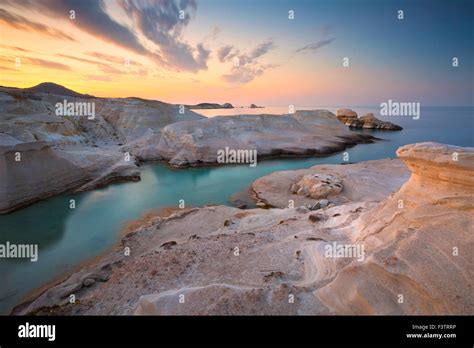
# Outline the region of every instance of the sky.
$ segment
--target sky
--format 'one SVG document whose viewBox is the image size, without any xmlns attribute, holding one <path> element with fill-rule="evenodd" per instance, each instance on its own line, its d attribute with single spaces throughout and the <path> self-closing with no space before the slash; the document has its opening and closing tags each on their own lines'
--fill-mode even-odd
<svg viewBox="0 0 474 348">
<path fill-rule="evenodd" d="M 0 86 L 30 87 L 43 82 L 55 82 L 79 92 L 102 97 L 139 97 L 181 104 L 193 104 L 202 102 L 231 103 L 235 105 L 298 106 L 360 106 L 377 105 L 390 99 L 399 102 L 419 102 L 423 105 L 474 105 L 474 0 L 290 0 L 0 0 Z M 458 66 L 453 66 L 453 57 L 458 59 Z M 345 57 L 349 64 L 344 66 Z"/>
</svg>

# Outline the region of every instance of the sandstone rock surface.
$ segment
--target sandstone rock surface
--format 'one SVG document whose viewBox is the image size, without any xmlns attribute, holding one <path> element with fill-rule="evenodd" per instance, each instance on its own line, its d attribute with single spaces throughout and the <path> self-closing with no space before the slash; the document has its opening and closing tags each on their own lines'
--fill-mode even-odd
<svg viewBox="0 0 474 348">
<path fill-rule="evenodd" d="M 348 146 L 360 143 L 372 142 L 374 138 L 369 135 L 358 134 L 351 132 L 338 122 L 334 114 L 326 110 L 314 110 L 312 111 L 297 111 L 291 115 L 250 115 L 224 116 L 171 124 L 162 129 L 160 138 L 155 150 L 170 164 L 177 167 L 203 165 L 213 165 L 217 164 L 218 151 L 227 148 L 238 150 L 256 150 L 259 159 L 281 156 L 312 156 L 325 155 L 342 150 Z"/>
<path fill-rule="evenodd" d="M 341 190 L 337 189 L 329 193 L 326 197 L 337 204 L 353 201 L 379 201 L 400 188 L 403 183 L 409 178 L 410 173 L 406 166 L 398 159 L 387 159 L 370 161 L 347 165 L 317 165 L 307 169 L 275 172 L 254 181 L 251 187 L 255 200 L 263 205 L 281 208 L 287 207 L 291 199 L 295 206 L 313 206 L 321 197 L 312 197 L 294 193 L 294 188 L 299 187 L 298 183 L 306 176 L 315 176 L 337 178 L 337 182 L 342 185 Z"/>
<path fill-rule="evenodd" d="M 161 128 L 171 123 L 184 120 L 204 118 L 188 110 L 184 115 L 180 114 L 177 106 L 155 101 L 149 101 L 136 98 L 115 99 L 99 98 L 80 94 L 58 85 L 50 83 L 45 83 L 34 87 L 25 89 L 0 87 L 0 104 L 2 111 L 0 115 L 0 214 L 6 213 L 42 199 L 70 190 L 85 190 L 104 185 L 114 180 L 140 180 L 140 173 L 135 163 L 134 148 L 138 154 L 146 158 L 147 148 L 154 145 L 149 140 L 158 135 Z M 85 116 L 57 116 L 55 104 L 64 102 L 94 103 L 95 116 L 92 120 Z"/>
<path fill-rule="evenodd" d="M 321 209 L 317 213 L 296 209 L 253 209 L 244 211 L 226 206 L 213 206 L 176 211 L 168 217 L 147 218 L 124 238 L 118 250 L 105 256 L 97 265 L 88 266 L 15 310 L 16 314 L 96 314 L 195 315 L 284 314 L 289 315 L 326 314 L 470 314 L 474 313 L 473 294 L 473 193 L 474 148 L 461 148 L 431 143 L 402 146 L 397 153 L 401 160 L 371 161 L 352 165 L 331 166 L 327 169 L 343 178 L 344 188 L 339 195 L 360 185 L 350 180 L 360 177 L 375 178 L 380 188 L 388 184 L 384 198 L 374 195 L 367 197 L 369 184 L 359 191 L 346 192 L 346 201 Z M 399 170 L 402 160 L 412 172 L 409 178 L 403 172 L 403 180 L 394 182 L 395 176 L 379 175 L 380 168 Z M 359 254 L 337 255 L 326 252 L 337 245 L 359 246 Z M 65 303 L 64 299 L 73 290 L 80 301 L 73 305 Z M 123 245 L 129 246 L 135 252 L 130 256 L 123 256 Z M 289 191 L 288 184 L 283 189 Z"/>
<path fill-rule="evenodd" d="M 340 178 L 334 175 L 328 174 L 306 174 L 296 183 L 291 186 L 292 193 L 305 195 L 306 197 L 310 197 L 314 199 L 325 198 L 330 195 L 337 195 L 342 191 L 343 187 L 342 182 Z"/>
<path fill-rule="evenodd" d="M 347 146 L 375 141 L 372 136 L 352 133 L 337 121 L 335 115 L 326 110 L 300 111 L 291 116 L 269 115 L 247 115 L 207 118 L 187 109 L 182 112 L 180 106 L 156 101 L 137 98 L 98 98 L 85 94 L 81 94 L 54 83 L 44 83 L 34 87 L 22 89 L 18 88 L 0 87 L 0 173 L 0 215 L 41 199 L 69 190 L 86 190 L 117 180 L 139 180 L 139 174 L 135 161 L 165 161 L 176 167 L 186 166 L 217 165 L 217 151 L 225 149 L 257 151 L 258 159 L 281 156 L 319 156 L 342 150 Z M 65 102 L 94 106 L 94 115 L 57 115 L 56 104 Z M 20 162 L 14 158 L 19 152 L 23 156 Z M 233 106 L 225 104 L 225 108 Z"/>
</svg>

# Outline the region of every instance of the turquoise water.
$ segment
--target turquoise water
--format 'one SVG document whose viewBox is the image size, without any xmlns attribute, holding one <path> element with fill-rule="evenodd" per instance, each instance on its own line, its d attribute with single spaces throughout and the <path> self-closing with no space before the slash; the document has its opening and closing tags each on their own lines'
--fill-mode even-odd
<svg viewBox="0 0 474 348">
<path fill-rule="evenodd" d="M 136 182 L 113 184 L 101 189 L 79 194 L 63 194 L 43 201 L 10 214 L 0 216 L 0 242 L 39 244 L 39 260 L 33 263 L 28 260 L 0 259 L 0 313 L 6 313 L 28 293 L 61 274 L 73 270 L 79 263 L 99 254 L 114 244 L 118 239 L 120 230 L 127 221 L 138 218 L 150 209 L 173 206 L 178 206 L 180 199 L 184 199 L 187 206 L 200 206 L 206 204 L 230 204 L 229 198 L 233 193 L 244 190 L 257 178 L 275 171 L 304 168 L 317 164 L 342 162 L 342 152 L 328 157 L 299 159 L 285 159 L 262 161 L 253 169 L 247 165 L 184 169 L 177 170 L 169 168 L 164 164 L 147 164 L 141 166 L 142 181 Z M 350 162 L 394 157 L 397 147 L 410 143 L 426 141 L 434 141 L 463 146 L 474 146 L 474 113 L 472 107 L 440 108 L 422 108 L 420 121 L 405 117 L 391 117 L 385 119 L 403 126 L 404 130 L 397 132 L 367 131 L 371 134 L 385 140 L 372 144 L 361 144 L 347 150 Z M 68 201 L 73 197 L 76 201 L 76 209 L 70 209 Z M 369 108 L 355 108 L 360 113 L 378 110 Z"/>
</svg>

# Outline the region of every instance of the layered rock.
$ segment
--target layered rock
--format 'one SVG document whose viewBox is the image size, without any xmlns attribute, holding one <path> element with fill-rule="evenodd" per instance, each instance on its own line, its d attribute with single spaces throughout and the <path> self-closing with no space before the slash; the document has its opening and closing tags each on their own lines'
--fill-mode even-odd
<svg viewBox="0 0 474 348">
<path fill-rule="evenodd" d="M 351 121 L 357 119 L 358 116 L 356 112 L 350 109 L 339 109 L 336 111 L 336 115 L 339 120 L 344 123 L 348 122 L 346 121 Z"/>
<path fill-rule="evenodd" d="M 34 87 L 25 89 L 0 87 L 0 103 L 2 110 L 0 117 L 0 214 L 9 212 L 20 207 L 69 190 L 82 190 L 91 189 L 118 180 L 139 180 L 140 174 L 136 165 L 134 151 L 140 160 L 155 159 L 154 151 L 148 149 L 155 147 L 161 129 L 172 122 L 205 118 L 188 110 L 182 115 L 178 106 L 135 98 L 116 99 L 96 98 L 92 96 L 80 94 L 58 85 L 50 83 L 45 83 Z M 77 103 L 90 103 L 94 105 L 95 115 L 89 119 L 88 115 L 78 116 L 56 116 L 56 104 L 65 102 Z"/>
<path fill-rule="evenodd" d="M 363 116 L 351 122 L 350 127 L 355 128 L 375 129 L 386 130 L 402 130 L 402 127 L 386 121 L 382 121 L 376 118 L 373 113 L 368 113 Z"/>
<path fill-rule="evenodd" d="M 35 299 L 17 308 L 14 313 L 84 314 L 208 315 L 267 314 L 472 314 L 473 244 L 472 226 L 474 187 L 471 174 L 474 169 L 474 149 L 453 147 L 430 143 L 403 146 L 397 153 L 413 172 L 410 178 L 400 168 L 401 160 L 371 161 L 353 165 L 311 167 L 312 172 L 329 172 L 342 178 L 344 186 L 339 195 L 346 195 L 344 202 L 312 212 L 295 209 L 260 209 L 244 210 L 222 206 L 215 206 L 176 211 L 167 217 L 146 217 L 143 223 L 136 223 L 118 250 L 106 256 L 96 265 L 86 267 L 63 282 L 54 286 Z M 354 253 L 341 255 L 327 252 L 338 245 Z M 370 190 L 371 185 L 381 189 L 386 196 L 382 198 Z M 72 292 L 80 301 L 73 305 L 66 300 Z M 394 172 L 403 172 L 403 180 L 389 174 L 391 166 Z M 123 256 L 124 245 L 134 250 L 130 256 Z M 297 183 L 302 173 L 292 177 Z M 291 194 L 288 184 L 283 189 Z M 358 189 L 364 181 L 366 186 Z"/>
<path fill-rule="evenodd" d="M 52 147 L 48 142 L 39 141 L 35 142 L 25 142 L 7 146 L 0 146 L 0 206 L 0 213 L 6 213 L 45 198 L 70 190 L 83 190 L 104 185 L 112 181 L 121 180 L 139 180 L 140 174 L 133 160 L 126 161 L 124 155 L 119 152 L 93 148 L 86 148 L 65 150 Z"/>
<path fill-rule="evenodd" d="M 337 112 L 337 118 L 344 124 L 352 128 L 372 129 L 385 130 L 402 130 L 403 128 L 399 126 L 389 122 L 380 120 L 375 117 L 373 113 L 368 113 L 363 116 L 359 118 L 358 117 L 357 113 L 349 109 L 338 109 Z"/>
<path fill-rule="evenodd" d="M 208 118 L 200 120 L 174 123 L 162 129 L 159 142 L 155 149 L 170 165 L 179 167 L 201 165 L 217 165 L 218 152 L 226 148 L 237 150 L 256 150 L 259 159 L 281 156 L 313 156 L 324 155 L 343 150 L 348 146 L 360 143 L 372 142 L 374 138 L 369 135 L 352 133 L 338 122 L 335 115 L 326 110 L 315 110 L 311 111 L 298 111 L 292 115 L 244 115 Z"/>
<path fill-rule="evenodd" d="M 326 174 L 307 174 L 302 177 L 299 181 L 291 186 L 292 193 L 297 194 L 302 194 L 306 196 L 314 199 L 325 198 L 331 195 L 337 195 L 342 191 L 343 187 L 342 182 L 340 178 L 334 175 Z"/>
<path fill-rule="evenodd" d="M 314 294 L 333 312 L 347 314 L 361 313 L 458 314 L 472 314 L 474 310 L 472 299 L 474 274 L 473 269 L 474 255 L 471 251 L 474 244 L 473 228 L 474 200 L 474 183 L 472 175 L 474 168 L 474 148 L 463 148 L 433 143 L 422 143 L 401 147 L 396 153 L 407 165 L 413 174 L 399 191 L 382 202 L 350 225 L 351 231 L 348 235 L 353 243 L 363 244 L 369 256 L 364 263 L 353 263 L 342 269 L 331 283 L 317 290 Z"/>
<path fill-rule="evenodd" d="M 0 144 L 4 158 L 0 185 L 8 195 L 0 197 L 0 213 L 9 211 L 34 201 L 75 188 L 89 189 L 117 179 L 138 179 L 134 159 L 141 161 L 163 160 L 176 167 L 186 166 L 217 165 L 218 152 L 227 148 L 236 151 L 256 151 L 258 159 L 282 156 L 316 156 L 329 154 L 359 143 L 373 142 L 374 138 L 369 135 L 352 133 L 339 123 L 334 114 L 326 110 L 299 111 L 292 115 L 245 115 L 213 118 L 209 119 L 176 105 L 137 98 L 99 98 L 75 92 L 62 86 L 51 83 L 44 83 L 34 87 L 25 89 L 0 87 L 0 104 L 3 110 L 0 116 Z M 56 177 L 49 188 L 30 175 L 24 178 L 30 182 L 21 189 L 19 185 L 10 185 L 19 166 L 11 162 L 11 154 L 19 151 L 12 147 L 24 143 L 30 154 L 42 145 L 35 142 L 47 142 L 48 150 L 43 149 L 40 156 L 44 162 L 58 163 L 60 176 Z M 57 104 L 73 103 L 91 107 L 92 115 L 57 115 Z M 39 170 L 38 178 L 54 177 L 48 167 L 32 160 L 21 164 Z M 124 165 L 119 163 L 121 157 L 129 157 L 133 160 Z M 231 104 L 226 104 L 221 107 L 230 108 Z M 203 102 L 200 107 L 210 106 Z M 111 158 L 105 161 L 103 156 Z"/>
<path fill-rule="evenodd" d="M 292 201 L 294 206 L 314 206 L 320 198 L 326 198 L 335 204 L 339 204 L 351 201 L 380 201 L 392 192 L 396 191 L 409 178 L 410 173 L 402 161 L 395 159 L 369 161 L 348 165 L 317 165 L 307 169 L 275 172 L 254 181 L 251 188 L 254 198 L 261 206 L 284 208 Z M 337 187 L 324 196 L 311 197 L 310 195 L 298 194 L 294 192 L 298 185 L 305 176 L 315 176 L 322 178 L 335 178 L 342 188 Z"/>
</svg>

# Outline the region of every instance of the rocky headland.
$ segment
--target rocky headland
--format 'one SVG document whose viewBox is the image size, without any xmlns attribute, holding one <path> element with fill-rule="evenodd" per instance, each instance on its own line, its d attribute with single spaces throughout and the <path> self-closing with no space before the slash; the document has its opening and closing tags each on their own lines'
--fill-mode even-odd
<svg viewBox="0 0 474 348">
<path fill-rule="evenodd" d="M 164 103 L 136 98 L 98 98 L 80 94 L 58 85 L 50 83 L 45 83 L 34 87 L 25 89 L 0 87 L 0 105 L 2 111 L 0 115 L 0 213 L 6 213 L 34 202 L 68 190 L 79 191 L 99 186 L 117 180 L 139 180 L 140 176 L 135 155 L 127 148 L 139 140 L 148 142 L 165 126 L 171 123 L 186 120 L 205 118 L 191 111 L 181 114 L 178 106 Z M 94 106 L 94 115 L 56 115 L 57 103 L 63 104 L 64 100 L 68 102 Z"/>
<path fill-rule="evenodd" d="M 352 128 L 366 129 L 389 130 L 402 130 L 403 128 L 390 122 L 382 121 L 376 118 L 373 113 L 368 113 L 361 117 L 358 117 L 357 113 L 350 109 L 339 109 L 336 113 L 337 118 L 344 124 Z"/>
<path fill-rule="evenodd" d="M 341 124 L 336 118 L 334 114 L 326 110 L 315 110 L 311 111 L 298 111 L 290 115 L 243 115 L 208 118 L 170 124 L 162 129 L 159 141 L 153 147 L 149 153 L 159 156 L 173 166 L 178 167 L 210 165 L 217 165 L 218 151 L 227 148 L 238 150 L 256 151 L 259 159 L 289 156 L 299 157 L 304 156 L 322 156 L 343 150 L 348 146 L 373 142 L 376 138 L 369 135 L 352 132 Z M 143 159 L 147 156 L 140 155 Z"/>
<path fill-rule="evenodd" d="M 247 115 L 207 118 L 188 109 L 158 101 L 135 98 L 100 98 L 85 94 L 81 94 L 54 83 L 43 83 L 30 88 L 0 87 L 0 214 L 7 213 L 31 203 L 67 191 L 80 191 L 94 188 L 118 180 L 140 180 L 140 173 L 138 167 L 140 161 L 165 161 L 175 167 L 218 165 L 218 151 L 226 148 L 255 151 L 259 160 L 279 156 L 321 156 L 345 149 L 358 143 L 372 142 L 375 138 L 369 135 L 353 133 L 339 122 L 334 114 L 326 110 L 298 111 L 292 115 Z"/>
<path fill-rule="evenodd" d="M 170 215 L 148 215 L 133 224 L 117 249 L 101 258 L 96 264 L 85 267 L 31 300 L 15 308 L 13 314 L 120 314 L 157 315 L 332 314 L 469 314 L 474 312 L 473 293 L 474 236 L 473 232 L 474 196 L 474 148 L 464 148 L 434 143 L 420 143 L 400 147 L 397 152 L 399 159 L 370 161 L 356 164 L 315 166 L 305 170 L 278 172 L 259 179 L 251 186 L 256 200 L 277 208 L 243 210 L 226 206 L 211 206 L 173 211 Z M 69 303 L 70 294 L 75 294 L 77 301 L 73 304 Z M 126 247 L 131 251 L 128 256 L 123 252 Z"/>
</svg>

